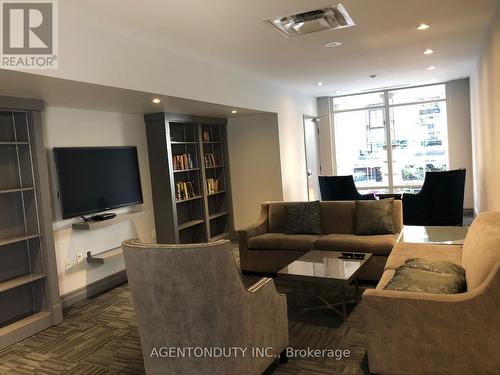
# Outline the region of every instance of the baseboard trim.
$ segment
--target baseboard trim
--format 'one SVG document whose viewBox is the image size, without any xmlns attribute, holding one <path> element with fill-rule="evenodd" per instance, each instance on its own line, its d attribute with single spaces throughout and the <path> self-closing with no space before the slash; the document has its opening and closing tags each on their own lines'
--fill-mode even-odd
<svg viewBox="0 0 500 375">
<path fill-rule="evenodd" d="M 94 297 L 106 291 L 116 287 L 127 282 L 126 270 L 122 270 L 90 284 L 65 294 L 61 296 L 61 303 L 63 308 L 66 308 L 76 303 L 86 299 Z"/>
</svg>

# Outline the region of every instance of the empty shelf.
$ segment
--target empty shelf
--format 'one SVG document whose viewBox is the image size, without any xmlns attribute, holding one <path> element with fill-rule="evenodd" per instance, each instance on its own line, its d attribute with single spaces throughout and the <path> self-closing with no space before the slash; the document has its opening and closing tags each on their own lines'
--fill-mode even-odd
<svg viewBox="0 0 500 375">
<path fill-rule="evenodd" d="M 26 188 L 16 188 L 12 189 L 0 190 L 0 194 L 5 194 L 19 192 L 28 191 L 32 191 L 36 189 L 33 187 L 28 187 Z"/>
<path fill-rule="evenodd" d="M 184 172 L 197 171 L 200 169 L 198 168 L 193 168 L 189 169 L 183 169 L 173 170 L 174 173 Z"/>
<path fill-rule="evenodd" d="M 208 196 L 212 196 L 225 193 L 227 191 L 223 190 L 221 190 L 219 191 L 207 194 Z"/>
<path fill-rule="evenodd" d="M 195 197 L 194 197 L 186 199 L 180 200 L 176 200 L 176 203 L 181 203 L 195 200 L 200 199 L 203 197 L 201 196 L 197 196 Z"/>
<path fill-rule="evenodd" d="M 7 146 L 24 145 L 28 145 L 31 143 L 27 142 L 18 142 L 12 141 L 14 142 L 0 142 L 0 146 Z"/>
<path fill-rule="evenodd" d="M 28 274 L 0 283 L 0 292 L 4 292 L 11 289 L 27 284 L 31 283 L 44 278 L 47 277 L 43 274 Z"/>
<path fill-rule="evenodd" d="M 90 257 L 87 253 L 87 263 L 99 264 L 103 264 L 109 258 L 123 254 L 123 251 L 121 246 L 116 248 L 96 254 L 90 254 Z"/>
<path fill-rule="evenodd" d="M 221 233 L 217 235 L 211 237 L 210 240 L 211 241 L 215 241 L 227 238 L 230 234 L 231 233 L 225 232 L 223 233 Z"/>
<path fill-rule="evenodd" d="M 223 211 L 225 212 L 219 212 L 209 215 L 209 219 L 211 220 L 216 218 L 228 215 L 230 213 L 227 211 Z"/>
<path fill-rule="evenodd" d="M 204 223 L 204 220 L 193 220 L 186 222 L 182 224 L 178 225 L 178 230 L 181 230 Z"/>
<path fill-rule="evenodd" d="M 0 246 L 2 246 L 31 239 L 34 238 L 40 237 L 40 234 L 34 234 L 32 235 L 24 235 L 8 238 L 4 239 L 0 239 Z"/>
<path fill-rule="evenodd" d="M 205 166 L 205 169 L 211 169 L 222 168 L 225 166 L 223 165 L 216 165 L 214 166 Z"/>
</svg>

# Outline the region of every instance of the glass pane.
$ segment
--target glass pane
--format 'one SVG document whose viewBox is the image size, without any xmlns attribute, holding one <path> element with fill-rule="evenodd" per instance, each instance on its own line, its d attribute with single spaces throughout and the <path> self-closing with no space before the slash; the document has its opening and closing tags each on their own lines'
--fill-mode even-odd
<svg viewBox="0 0 500 375">
<path fill-rule="evenodd" d="M 353 175 L 357 188 L 381 186 L 388 186 L 387 156 L 386 143 L 386 136 L 384 126 L 384 109 L 373 109 L 339 113 L 334 114 L 337 173 L 339 175 Z"/>
<path fill-rule="evenodd" d="M 421 191 L 421 187 L 396 187 L 393 189 L 393 193 L 408 193 L 415 194 Z"/>
<path fill-rule="evenodd" d="M 389 91 L 389 104 L 415 103 L 415 102 L 435 100 L 444 99 L 446 98 L 446 90 L 444 84 L 437 85 L 427 86 Z"/>
<path fill-rule="evenodd" d="M 333 98 L 333 107 L 334 111 L 357 109 L 370 108 L 370 107 L 383 106 L 384 104 L 384 96 L 383 92 L 376 92 L 378 93 L 373 93 L 341 97 Z"/>
<path fill-rule="evenodd" d="M 359 194 L 374 194 L 376 195 L 381 194 L 385 194 L 389 193 L 389 188 L 385 188 L 381 187 L 381 188 L 363 189 L 359 189 L 357 190 L 361 193 Z"/>
<path fill-rule="evenodd" d="M 446 102 L 429 103 L 395 107 L 390 109 L 391 119 L 393 172 L 394 186 L 414 185 L 420 186 L 423 182 L 426 171 L 443 171 L 448 169 L 448 148 Z"/>
</svg>

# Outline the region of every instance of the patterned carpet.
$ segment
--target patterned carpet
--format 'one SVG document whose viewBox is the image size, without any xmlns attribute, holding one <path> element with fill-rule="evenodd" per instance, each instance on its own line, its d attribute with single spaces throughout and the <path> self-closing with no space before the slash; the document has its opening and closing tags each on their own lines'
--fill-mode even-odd
<svg viewBox="0 0 500 375">
<path fill-rule="evenodd" d="M 128 285 L 123 285 L 99 296 L 75 304 L 64 311 L 64 322 L 12 346 L 0 352 L 0 374 L 18 375 L 27 374 L 97 374 L 143 374 L 144 370 L 138 333 Z M 287 375 L 356 374 L 368 374 L 365 345 L 365 334 L 362 326 L 360 309 L 356 307 L 344 322 L 331 311 L 324 311 L 301 313 L 300 310 L 304 307 L 318 304 L 315 295 L 319 293 L 330 301 L 338 299 L 332 290 L 322 289 L 318 291 L 315 287 L 301 288 L 299 294 L 297 285 L 277 279 L 275 282 L 278 290 L 287 295 L 289 314 L 289 328 L 290 346 L 295 349 L 346 349 L 350 351 L 350 357 L 339 360 L 327 357 L 317 358 L 290 358 L 287 364 L 275 364 L 266 371 L 266 375 Z M 243 276 L 244 283 L 249 286 L 259 278 L 253 276 Z"/>
</svg>

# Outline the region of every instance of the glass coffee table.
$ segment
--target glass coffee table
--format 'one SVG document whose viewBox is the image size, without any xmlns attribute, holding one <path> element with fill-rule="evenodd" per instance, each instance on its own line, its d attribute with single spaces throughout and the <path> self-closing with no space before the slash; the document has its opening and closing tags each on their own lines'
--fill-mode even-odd
<svg viewBox="0 0 500 375">
<path fill-rule="evenodd" d="M 402 230 L 397 242 L 412 243 L 424 243 L 450 245 L 463 245 L 468 229 L 466 226 L 415 226 L 405 225 Z"/>
<path fill-rule="evenodd" d="M 364 255 L 364 259 L 345 258 L 342 252 L 332 251 L 324 251 L 312 250 L 279 271 L 277 275 L 280 279 L 296 281 L 300 283 L 307 282 L 326 284 L 340 290 L 341 301 L 332 303 L 319 296 L 315 296 L 324 303 L 323 305 L 310 307 L 303 309 L 302 312 L 317 311 L 317 310 L 328 309 L 338 314 L 345 319 L 347 316 L 347 303 L 359 303 L 359 297 L 358 276 L 359 272 L 373 254 L 369 253 L 358 253 Z M 346 300 L 346 287 L 354 283 L 355 290 L 355 299 Z"/>
</svg>

